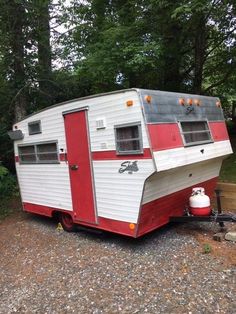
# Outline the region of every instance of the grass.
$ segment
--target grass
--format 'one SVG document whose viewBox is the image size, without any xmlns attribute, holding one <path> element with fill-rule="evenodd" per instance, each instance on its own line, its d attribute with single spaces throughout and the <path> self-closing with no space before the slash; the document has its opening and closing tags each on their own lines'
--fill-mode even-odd
<svg viewBox="0 0 236 314">
<path fill-rule="evenodd" d="M 231 155 L 227 158 L 223 162 L 220 174 L 220 181 L 224 182 L 235 183 L 236 183 L 236 135 L 232 136 L 231 137 L 231 142 L 234 152 L 235 153 Z"/>
</svg>

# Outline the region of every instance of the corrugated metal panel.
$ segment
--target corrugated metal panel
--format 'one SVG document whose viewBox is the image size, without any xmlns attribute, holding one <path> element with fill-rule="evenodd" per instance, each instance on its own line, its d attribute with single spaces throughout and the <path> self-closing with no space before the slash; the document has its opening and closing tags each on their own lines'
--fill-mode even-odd
<svg viewBox="0 0 236 314">
<path fill-rule="evenodd" d="M 194 121 L 207 119 L 209 121 L 224 121 L 223 113 L 222 109 L 216 106 L 216 103 L 219 99 L 215 97 L 210 97 L 206 96 L 189 94 L 168 92 L 164 91 L 150 90 L 139 90 L 142 96 L 145 115 L 148 123 L 167 122 L 175 122 L 183 120 Z M 189 112 L 187 108 L 189 107 L 187 103 L 187 99 L 197 100 L 201 100 L 201 106 L 193 105 L 191 108 L 191 112 Z M 145 95 L 152 95 L 152 100 L 151 105 L 146 102 Z M 185 106 L 181 106 L 179 102 L 180 97 L 185 100 Z"/>
<path fill-rule="evenodd" d="M 223 158 L 218 158 L 211 160 L 198 163 L 166 171 L 156 173 L 149 178 L 148 179 L 145 184 L 144 194 L 142 203 L 144 204 L 164 196 L 178 191 L 186 188 L 190 186 L 196 185 L 200 182 L 209 180 L 218 176 L 221 166 Z"/>
<path fill-rule="evenodd" d="M 21 192 L 22 200 L 24 202 L 43 205 L 57 208 L 71 210 L 72 206 L 68 168 L 67 164 L 60 164 L 50 165 L 46 164 L 34 165 L 21 165 L 17 164 L 17 174 Z"/>
<path fill-rule="evenodd" d="M 166 150 L 154 152 L 154 157 L 157 169 L 157 171 L 161 171 L 179 167 L 190 164 L 196 163 L 207 160 L 227 155 L 232 153 L 232 149 L 229 140 L 225 141 L 222 141 L 203 145 L 199 145 L 190 147 L 184 147 Z"/>
<path fill-rule="evenodd" d="M 138 218 L 139 208 L 142 196 L 143 186 L 146 178 L 153 173 L 154 169 L 152 160 L 138 160 L 137 164 L 139 171 L 130 174 L 126 172 L 122 173 L 118 173 L 123 161 L 94 161 L 94 173 L 98 216 L 122 221 L 126 221 L 136 223 Z"/>
</svg>

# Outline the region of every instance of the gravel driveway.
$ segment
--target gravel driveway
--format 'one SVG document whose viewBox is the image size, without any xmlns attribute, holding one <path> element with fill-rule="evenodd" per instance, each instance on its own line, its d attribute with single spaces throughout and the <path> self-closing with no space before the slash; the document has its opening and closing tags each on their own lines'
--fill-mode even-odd
<svg viewBox="0 0 236 314">
<path fill-rule="evenodd" d="M 4 220 L 0 225 L 0 246 L 1 250 L 0 263 L 1 274 L 0 281 L 0 313 L 134 313 L 205 313 L 236 313 L 236 244 L 228 242 L 217 243 L 211 240 L 213 229 L 217 230 L 218 225 L 169 225 L 154 232 L 140 239 L 132 239 L 107 233 L 103 235 L 92 234 L 88 232 L 79 232 L 70 234 L 56 229 L 57 225 L 53 220 L 23 213 L 19 213 Z M 210 243 L 213 251 L 209 254 L 202 254 L 203 243 Z"/>
</svg>

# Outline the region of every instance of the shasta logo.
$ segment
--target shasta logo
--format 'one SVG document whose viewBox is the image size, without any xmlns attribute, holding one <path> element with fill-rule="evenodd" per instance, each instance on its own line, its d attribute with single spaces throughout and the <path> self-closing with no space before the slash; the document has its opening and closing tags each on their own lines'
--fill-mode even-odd
<svg viewBox="0 0 236 314">
<path fill-rule="evenodd" d="M 127 171 L 130 175 L 131 174 L 134 172 L 140 171 L 139 170 L 137 163 L 139 161 L 130 162 L 132 161 L 126 161 L 122 163 L 121 164 L 121 168 L 119 169 L 119 173 L 123 173 Z"/>
</svg>

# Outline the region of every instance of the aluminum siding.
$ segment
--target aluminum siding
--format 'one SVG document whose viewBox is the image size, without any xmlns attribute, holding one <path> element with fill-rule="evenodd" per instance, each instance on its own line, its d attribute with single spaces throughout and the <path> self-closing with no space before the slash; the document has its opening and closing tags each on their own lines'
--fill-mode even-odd
<svg viewBox="0 0 236 314">
<path fill-rule="evenodd" d="M 193 164 L 161 172 L 157 172 L 147 179 L 145 184 L 144 193 L 143 197 L 142 204 L 145 204 L 162 197 L 184 189 L 190 186 L 196 185 L 200 182 L 204 182 L 213 178 L 218 177 L 222 162 L 223 158 L 216 158 L 211 160 Z"/>
<path fill-rule="evenodd" d="M 231 145 L 229 140 L 221 141 L 208 144 L 200 145 L 189 147 L 183 147 L 170 149 L 159 151 L 153 152 L 155 163 L 156 163 L 157 171 L 162 171 L 171 169 L 191 164 L 197 163 L 219 157 L 228 155 L 232 153 Z"/>
<path fill-rule="evenodd" d="M 43 111 L 15 124 L 25 135 L 24 139 L 15 142 L 15 155 L 18 155 L 17 145 L 26 144 L 57 140 L 59 153 L 63 149 L 66 153 L 66 148 L 63 112 L 69 110 L 89 106 L 88 117 L 90 134 L 91 152 L 115 150 L 115 146 L 114 125 L 137 122 L 141 122 L 143 146 L 145 148 L 150 148 L 147 137 L 138 94 L 136 91 L 127 91 L 122 93 L 106 95 L 100 97 L 78 100 L 56 107 Z M 147 160 L 138 161 L 140 171 L 131 175 L 124 173 L 119 175 L 118 170 L 122 161 L 93 161 L 96 193 L 98 216 L 114 219 L 118 219 L 122 221 L 136 222 L 138 214 L 142 191 L 145 180 L 154 170 L 152 158 Z M 22 165 L 17 162 L 17 174 L 21 188 L 22 200 L 23 202 L 55 207 L 67 210 L 72 210 L 72 205 L 68 167 L 65 161 L 58 164 L 50 165 Z M 42 133 L 28 136 L 28 123 L 37 120 L 41 120 Z M 105 129 L 96 130 L 96 119 L 105 117 L 107 125 Z M 132 107 L 126 107 L 126 100 L 133 100 L 134 104 Z M 132 192 L 128 192 L 129 187 Z"/>
</svg>

